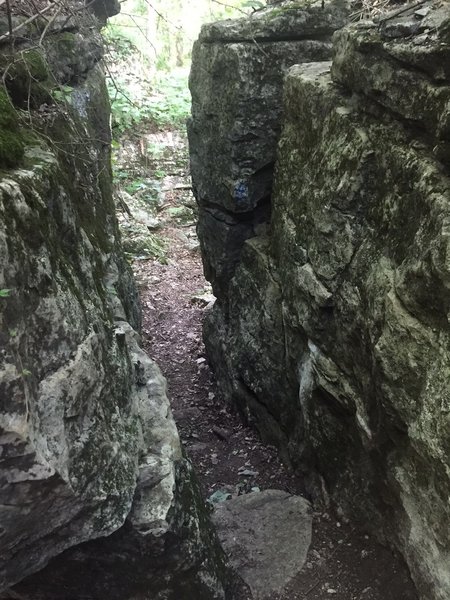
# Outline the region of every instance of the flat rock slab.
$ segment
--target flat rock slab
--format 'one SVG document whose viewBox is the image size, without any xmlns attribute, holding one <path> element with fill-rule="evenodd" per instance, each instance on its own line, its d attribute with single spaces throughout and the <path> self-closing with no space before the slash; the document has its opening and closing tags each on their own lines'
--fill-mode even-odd
<svg viewBox="0 0 450 600">
<path fill-rule="evenodd" d="M 237 497 L 218 505 L 213 514 L 213 520 L 217 528 L 219 538 L 225 551 L 228 555 L 232 566 L 249 586 L 255 599 L 261 600 L 281 591 L 300 570 L 304 564 L 311 541 L 312 519 L 310 503 L 300 496 L 295 496 L 279 490 L 267 490 Z"/>
</svg>

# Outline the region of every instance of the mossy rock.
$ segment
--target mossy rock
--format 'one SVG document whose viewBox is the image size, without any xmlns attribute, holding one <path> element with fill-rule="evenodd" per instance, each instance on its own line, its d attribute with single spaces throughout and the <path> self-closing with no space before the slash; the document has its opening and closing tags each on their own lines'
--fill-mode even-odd
<svg viewBox="0 0 450 600">
<path fill-rule="evenodd" d="M 76 55 L 77 47 L 77 37 L 75 33 L 69 32 L 63 32 L 54 37 L 53 41 L 56 47 L 61 60 L 66 61 L 73 61 Z"/>
<path fill-rule="evenodd" d="M 9 97 L 5 90 L 0 89 L 0 168 L 12 168 L 17 166 L 23 158 L 25 143 L 19 125 L 19 121 L 17 113 L 13 106 Z"/>
<path fill-rule="evenodd" d="M 11 98 L 14 104 L 22 108 L 35 108 L 46 102 L 51 102 L 51 91 L 54 86 L 54 82 L 49 72 L 46 60 L 42 52 L 36 49 L 28 49 L 14 55 L 7 55 L 0 59 L 0 71 L 6 72 L 5 83 Z"/>
<path fill-rule="evenodd" d="M 132 256 L 149 256 L 162 260 L 165 258 L 166 248 L 165 241 L 155 235 L 135 232 L 124 231 L 123 234 L 123 248 L 126 253 Z"/>
</svg>

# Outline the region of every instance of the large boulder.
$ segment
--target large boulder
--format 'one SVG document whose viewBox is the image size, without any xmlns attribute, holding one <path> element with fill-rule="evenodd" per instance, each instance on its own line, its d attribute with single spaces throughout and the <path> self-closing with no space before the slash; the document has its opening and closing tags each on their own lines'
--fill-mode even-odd
<svg viewBox="0 0 450 600">
<path fill-rule="evenodd" d="M 1 90 L 0 175 L 0 539 L 0 594 L 7 597 L 53 598 L 77 600 L 83 598 L 197 598 L 207 600 L 223 598 L 228 575 L 223 555 L 210 528 L 189 464 L 184 458 L 159 369 L 139 348 L 139 309 L 132 276 L 122 253 L 111 190 L 109 106 L 103 71 L 99 65 L 102 45 L 89 17 L 86 28 L 45 37 L 45 48 L 19 46 L 16 56 L 8 49 L 2 55 L 3 78 L 10 95 Z M 23 80 L 8 77 L 8 56 L 13 62 Z M 64 40 L 65 53 L 50 51 L 53 42 L 59 49 Z M 15 105 L 29 108 L 26 114 L 17 111 Z M 48 102 L 40 106 L 41 92 Z M 27 95 L 21 97 L 21 80 Z M 45 567 L 44 572 L 25 579 Z M 70 80 L 70 87 L 58 87 Z"/>
<path fill-rule="evenodd" d="M 204 26 L 198 40 L 194 45 L 190 84 L 192 96 L 192 117 L 188 125 L 193 186 L 200 210 L 199 236 L 202 247 L 205 272 L 216 293 L 225 290 L 237 264 L 244 241 L 262 231 L 270 221 L 270 203 L 276 145 L 280 134 L 282 113 L 282 86 L 284 74 L 291 65 L 301 62 L 323 61 L 331 57 L 331 35 L 346 23 L 349 10 L 344 2 L 330 2 L 322 8 L 320 2 L 307 6 L 294 2 L 284 2 L 257 12 L 247 18 L 219 22 Z"/>
<path fill-rule="evenodd" d="M 191 465 L 184 457 L 166 393 L 166 383 L 157 366 L 138 346 L 136 334 L 129 324 L 120 321 L 116 326 L 116 335 L 130 348 L 132 365 L 136 373 L 135 410 L 139 452 L 137 473 L 133 471 L 133 499 L 123 526 L 108 536 L 99 536 L 99 525 L 94 524 L 90 540 L 69 549 L 52 560 L 48 566 L 35 575 L 24 580 L 14 587 L 14 592 L 22 598 L 60 600 L 63 592 L 65 600 L 102 600 L 106 597 L 115 600 L 138 597 L 154 600 L 180 600 L 184 599 L 213 600 L 224 598 L 224 583 L 227 588 L 231 582 L 222 552 L 209 521 Z M 133 432 L 129 431 L 128 436 L 133 440 Z"/>
<path fill-rule="evenodd" d="M 285 82 L 285 119 L 279 144 L 272 205 L 272 231 L 247 241 L 240 252 L 240 263 L 204 325 L 207 348 L 225 394 L 233 399 L 266 438 L 278 444 L 292 464 L 306 473 L 313 496 L 333 499 L 333 504 L 403 552 L 423 600 L 443 600 L 450 597 L 449 557 L 449 397 L 450 342 L 447 319 L 450 308 L 448 242 L 450 195 L 450 72 L 450 8 L 448 3 L 428 4 L 381 18 L 380 22 L 353 25 L 334 34 L 334 61 L 292 67 Z"/>
</svg>

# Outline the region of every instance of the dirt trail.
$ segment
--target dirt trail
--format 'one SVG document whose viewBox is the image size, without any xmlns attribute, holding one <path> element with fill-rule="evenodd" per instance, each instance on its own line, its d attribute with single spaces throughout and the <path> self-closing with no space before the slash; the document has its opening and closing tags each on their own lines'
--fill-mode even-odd
<svg viewBox="0 0 450 600">
<path fill-rule="evenodd" d="M 167 241 L 165 264 L 152 258 L 134 260 L 133 266 L 140 291 L 143 313 L 143 332 L 145 349 L 159 364 L 168 381 L 169 396 L 182 441 L 197 471 L 205 499 L 222 502 L 226 497 L 272 488 L 284 490 L 294 494 L 303 494 L 302 482 L 281 463 L 274 448 L 263 445 L 254 431 L 244 426 L 238 416 L 219 394 L 204 352 L 201 331 L 202 318 L 210 300 L 208 286 L 203 277 L 200 254 L 195 234 L 195 205 L 190 194 L 186 140 L 185 135 L 169 132 L 156 132 L 127 141 L 118 155 L 118 165 L 133 177 L 152 178 L 152 172 L 164 173 L 161 186 L 162 194 L 156 212 L 159 227 L 157 235 Z M 354 530 L 350 524 L 338 520 L 331 513 L 315 512 L 312 543 L 306 565 L 281 596 L 269 600 L 323 600 L 330 597 L 339 600 L 417 600 L 406 570 L 392 553 L 367 536 Z M 142 149 L 156 141 L 166 149 L 156 158 L 142 160 Z M 126 232 L 130 225 L 130 217 L 121 205 L 119 215 Z M 150 218 L 156 218 L 154 209 Z"/>
</svg>

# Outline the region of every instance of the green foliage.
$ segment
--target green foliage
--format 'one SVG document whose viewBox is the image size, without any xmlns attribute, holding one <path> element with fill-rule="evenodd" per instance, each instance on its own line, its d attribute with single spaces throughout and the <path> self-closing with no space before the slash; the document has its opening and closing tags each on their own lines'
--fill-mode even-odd
<svg viewBox="0 0 450 600">
<path fill-rule="evenodd" d="M 151 119 L 159 125 L 179 125 L 185 122 L 189 114 L 191 101 L 187 81 L 187 70 L 178 70 L 168 74 L 161 74 L 155 82 L 155 93 L 148 101 L 148 109 L 151 115 Z"/>
<path fill-rule="evenodd" d="M 111 100 L 112 122 L 113 132 L 116 136 L 121 134 L 130 129 L 144 120 L 145 116 L 144 112 L 141 107 L 135 104 L 124 91 L 125 86 L 117 89 L 108 85 L 108 89 Z"/>
<path fill-rule="evenodd" d="M 146 147 L 146 152 L 147 156 L 153 160 L 157 161 L 163 158 L 164 153 L 167 147 L 164 143 L 149 142 Z"/>
<path fill-rule="evenodd" d="M 121 24 L 109 22 L 102 32 L 107 48 L 112 49 L 114 53 L 119 55 L 122 59 L 133 55 L 138 49 L 134 40 L 133 29 L 122 27 Z"/>
<path fill-rule="evenodd" d="M 163 264 L 167 264 L 167 241 L 156 234 L 150 233 L 143 234 L 127 235 L 123 241 L 123 246 L 125 253 L 130 259 L 139 258 L 154 258 L 158 260 Z"/>
<path fill-rule="evenodd" d="M 112 120 L 113 132 L 116 137 L 126 131 L 147 121 L 152 122 L 160 126 L 181 126 L 188 117 L 190 109 L 190 97 L 187 84 L 187 71 L 178 71 L 170 74 L 161 74 L 156 78 L 151 87 L 148 81 L 138 82 L 147 86 L 147 94 L 142 94 L 142 87 L 125 75 L 120 75 L 108 78 L 108 88 L 111 100 Z"/>
<path fill-rule="evenodd" d="M 12 290 L 10 289 L 0 289 L 0 298 L 5 298 L 9 297 Z"/>
<path fill-rule="evenodd" d="M 215 2 L 211 0 L 198 0 L 193 4 L 190 0 L 121 0 L 121 13 L 111 19 L 107 27 L 108 41 L 115 37 L 119 36 L 123 39 L 128 39 L 156 72 L 164 70 L 169 72 L 176 68 L 188 66 L 191 56 L 193 42 L 198 36 L 201 27 L 204 23 L 216 21 L 225 18 L 241 17 L 243 12 L 250 12 L 263 4 L 263 0 L 225 0 L 221 2 Z"/>
<path fill-rule="evenodd" d="M 114 168 L 114 161 L 113 164 L 113 173 L 114 179 L 120 182 L 126 180 L 130 178 L 130 174 L 127 170 L 117 169 Z"/>
<path fill-rule="evenodd" d="M 168 213 L 173 217 L 180 217 L 184 215 L 185 213 L 185 207 L 181 206 L 173 206 L 175 207 L 171 207 L 168 209 Z"/>
<path fill-rule="evenodd" d="M 60 85 L 59 88 L 52 90 L 52 95 L 55 100 L 59 102 L 67 102 L 70 98 L 71 95 L 73 91 L 73 87 L 66 85 Z"/>
<path fill-rule="evenodd" d="M 113 176 L 115 181 L 121 189 L 125 190 L 129 195 L 137 197 L 148 205 L 158 206 L 160 202 L 161 186 L 159 182 L 152 179 L 140 177 L 136 177 L 136 175 L 126 170 L 113 168 Z M 157 177 L 156 173 L 152 173 Z"/>
<path fill-rule="evenodd" d="M 242 16 L 242 8 L 247 4 L 248 12 L 263 4 L 262 0 L 228 0 L 223 3 L 216 3 L 209 0 L 198 0 L 193 10 L 191 0 L 154 0 L 150 3 L 145 0 L 123 0 L 121 13 L 110 20 L 103 32 L 109 55 L 107 59 L 109 80 L 108 87 L 111 100 L 113 132 L 116 139 L 123 133 L 147 121 L 152 122 L 159 126 L 180 126 L 188 116 L 190 108 L 190 97 L 187 84 L 187 78 L 193 41 L 197 38 L 202 24 L 223 18 Z"/>
<path fill-rule="evenodd" d="M 195 221 L 193 210 L 187 206 L 181 205 L 183 206 L 174 206 L 169 208 L 167 212 L 178 224 L 184 225 L 193 224 Z"/>
<path fill-rule="evenodd" d="M 265 8 L 266 4 L 260 0 L 246 0 L 242 5 L 243 8 L 247 8 L 260 9 Z"/>
<path fill-rule="evenodd" d="M 144 190 L 146 189 L 146 185 L 144 180 L 140 179 L 133 181 L 125 186 L 125 191 L 131 195 L 140 190 Z"/>
<path fill-rule="evenodd" d="M 159 204 L 159 201 L 161 189 L 160 184 L 154 181 L 147 179 L 139 178 L 130 182 L 124 186 L 125 191 L 131 195 L 138 195 L 140 199 L 144 201 L 148 204 L 152 204 L 156 205 Z"/>
</svg>

